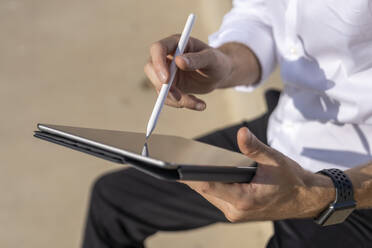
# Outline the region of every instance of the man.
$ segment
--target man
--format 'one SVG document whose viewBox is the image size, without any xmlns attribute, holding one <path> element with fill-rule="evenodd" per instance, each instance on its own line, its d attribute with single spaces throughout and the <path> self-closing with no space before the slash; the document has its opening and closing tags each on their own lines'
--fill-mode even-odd
<svg viewBox="0 0 372 248">
<path fill-rule="evenodd" d="M 203 111 L 207 103 L 192 94 L 206 94 L 218 88 L 236 87 L 240 90 L 250 90 L 265 81 L 276 65 L 280 66 L 285 86 L 274 112 L 251 122 L 246 122 L 215 132 L 198 140 L 241 152 L 258 163 L 257 173 L 250 184 L 233 184 L 194 182 L 187 185 L 156 180 L 133 169 L 129 169 L 107 175 L 98 180 L 93 190 L 84 243 L 84 247 L 142 247 L 145 238 L 160 230 L 185 230 L 220 222 L 237 222 L 255 220 L 274 220 L 275 233 L 266 247 L 370 247 L 372 243 L 372 205 L 372 158 L 370 148 L 372 137 L 372 101 L 370 95 L 372 75 L 372 2 L 367 0 L 316 0 L 312 1 L 294 0 L 265 1 L 261 0 L 235 0 L 233 9 L 226 15 L 219 31 L 210 37 L 210 46 L 194 38 L 190 39 L 185 54 L 175 58 L 179 71 L 167 100 L 167 105 Z M 178 36 L 171 36 L 153 44 L 150 50 L 150 59 L 145 68 L 145 72 L 158 91 L 169 76 L 168 63 L 178 41 Z M 339 169 L 314 173 L 322 170 L 331 168 Z"/>
</svg>

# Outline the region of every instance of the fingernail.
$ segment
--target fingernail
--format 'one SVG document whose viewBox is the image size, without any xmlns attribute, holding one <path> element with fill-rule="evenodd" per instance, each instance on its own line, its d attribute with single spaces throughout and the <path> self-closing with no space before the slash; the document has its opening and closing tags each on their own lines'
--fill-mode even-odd
<svg viewBox="0 0 372 248">
<path fill-rule="evenodd" d="M 171 88 L 170 91 L 171 96 L 177 101 L 180 101 L 181 97 L 181 94 L 175 90 Z"/>
<path fill-rule="evenodd" d="M 205 109 L 206 105 L 203 103 L 197 103 L 196 105 L 196 109 L 200 111 Z"/>
<path fill-rule="evenodd" d="M 165 72 L 164 71 L 160 71 L 159 74 L 160 78 L 159 78 L 161 82 L 166 83 L 167 77 Z"/>
</svg>

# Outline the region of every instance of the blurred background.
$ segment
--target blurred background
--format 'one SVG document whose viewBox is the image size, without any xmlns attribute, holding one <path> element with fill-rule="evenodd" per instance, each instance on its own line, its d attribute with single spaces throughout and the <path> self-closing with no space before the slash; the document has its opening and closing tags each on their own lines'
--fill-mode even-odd
<svg viewBox="0 0 372 248">
<path fill-rule="evenodd" d="M 37 123 L 51 123 L 86 127 L 144 132 L 156 95 L 143 73 L 143 67 L 148 57 L 149 44 L 174 33 L 180 33 L 189 13 L 193 12 L 198 16 L 192 35 L 206 42 L 208 35 L 217 30 L 225 13 L 231 8 L 231 0 L 146 1 L 142 0 L 31 0 L 0 0 L 0 109 L 1 113 L 0 144 L 0 247 L 56 247 L 79 247 L 92 183 L 98 176 L 107 171 L 121 169 L 117 165 L 42 141 L 32 137 Z M 206 111 L 200 112 L 165 107 L 157 126 L 157 133 L 179 135 L 190 138 L 245 119 L 251 119 L 266 111 L 262 93 L 269 87 L 281 88 L 277 71 L 263 87 L 251 93 L 240 93 L 233 90 L 220 90 L 204 96 L 208 106 Z M 193 231 L 172 233 L 161 232 L 146 241 L 147 246 L 157 248 L 178 247 L 212 248 L 223 247 L 263 247 L 272 232 L 271 222 L 254 222 L 242 224 L 218 224 Z"/>
</svg>

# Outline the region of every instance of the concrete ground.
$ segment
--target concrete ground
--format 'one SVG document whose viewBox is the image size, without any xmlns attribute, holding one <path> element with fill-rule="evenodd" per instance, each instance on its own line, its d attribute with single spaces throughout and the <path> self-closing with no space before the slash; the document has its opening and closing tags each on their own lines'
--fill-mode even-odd
<svg viewBox="0 0 372 248">
<path fill-rule="evenodd" d="M 177 32 L 181 32 L 188 13 L 193 12 L 198 16 L 192 35 L 206 41 L 207 35 L 217 29 L 223 15 L 232 4 L 226 0 L 153 1 L 137 0 L 84 0 L 80 1 L 2 0 L 0 4 L 0 111 L 1 115 L 0 142 L 0 247 L 14 248 L 23 247 L 79 247 L 91 184 L 100 174 L 119 168 L 114 164 L 35 139 L 31 135 L 37 123 L 50 123 L 119 130 L 144 131 L 156 97 L 145 78 L 142 68 L 148 56 L 148 48 L 151 43 L 161 38 Z M 208 109 L 202 113 L 165 107 L 157 127 L 159 133 L 181 135 L 185 137 L 194 137 L 210 130 L 245 119 L 250 119 L 265 111 L 261 88 L 250 94 L 240 93 L 230 90 L 217 91 L 203 97 L 208 103 Z M 193 247 L 197 248 L 218 247 L 263 247 L 272 232 L 271 222 L 255 222 L 235 225 L 216 225 L 194 231 L 171 233 L 159 233 L 147 241 L 148 247 Z M 279 78 L 275 75 L 265 87 L 279 87 Z"/>
</svg>

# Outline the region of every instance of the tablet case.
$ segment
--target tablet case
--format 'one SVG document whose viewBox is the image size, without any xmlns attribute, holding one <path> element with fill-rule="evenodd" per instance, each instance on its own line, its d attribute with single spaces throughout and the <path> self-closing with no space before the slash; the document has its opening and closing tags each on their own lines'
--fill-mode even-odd
<svg viewBox="0 0 372 248">
<path fill-rule="evenodd" d="M 60 145 L 82 152 L 116 163 L 123 164 L 129 164 L 141 171 L 160 179 L 171 180 L 211 181 L 246 183 L 251 181 L 256 171 L 256 166 L 244 167 L 232 167 L 210 166 L 179 165 L 175 168 L 166 168 L 156 167 L 153 165 L 142 161 L 138 161 L 134 159 L 99 148 L 70 139 L 53 134 L 41 131 L 34 131 L 34 137 Z"/>
</svg>

